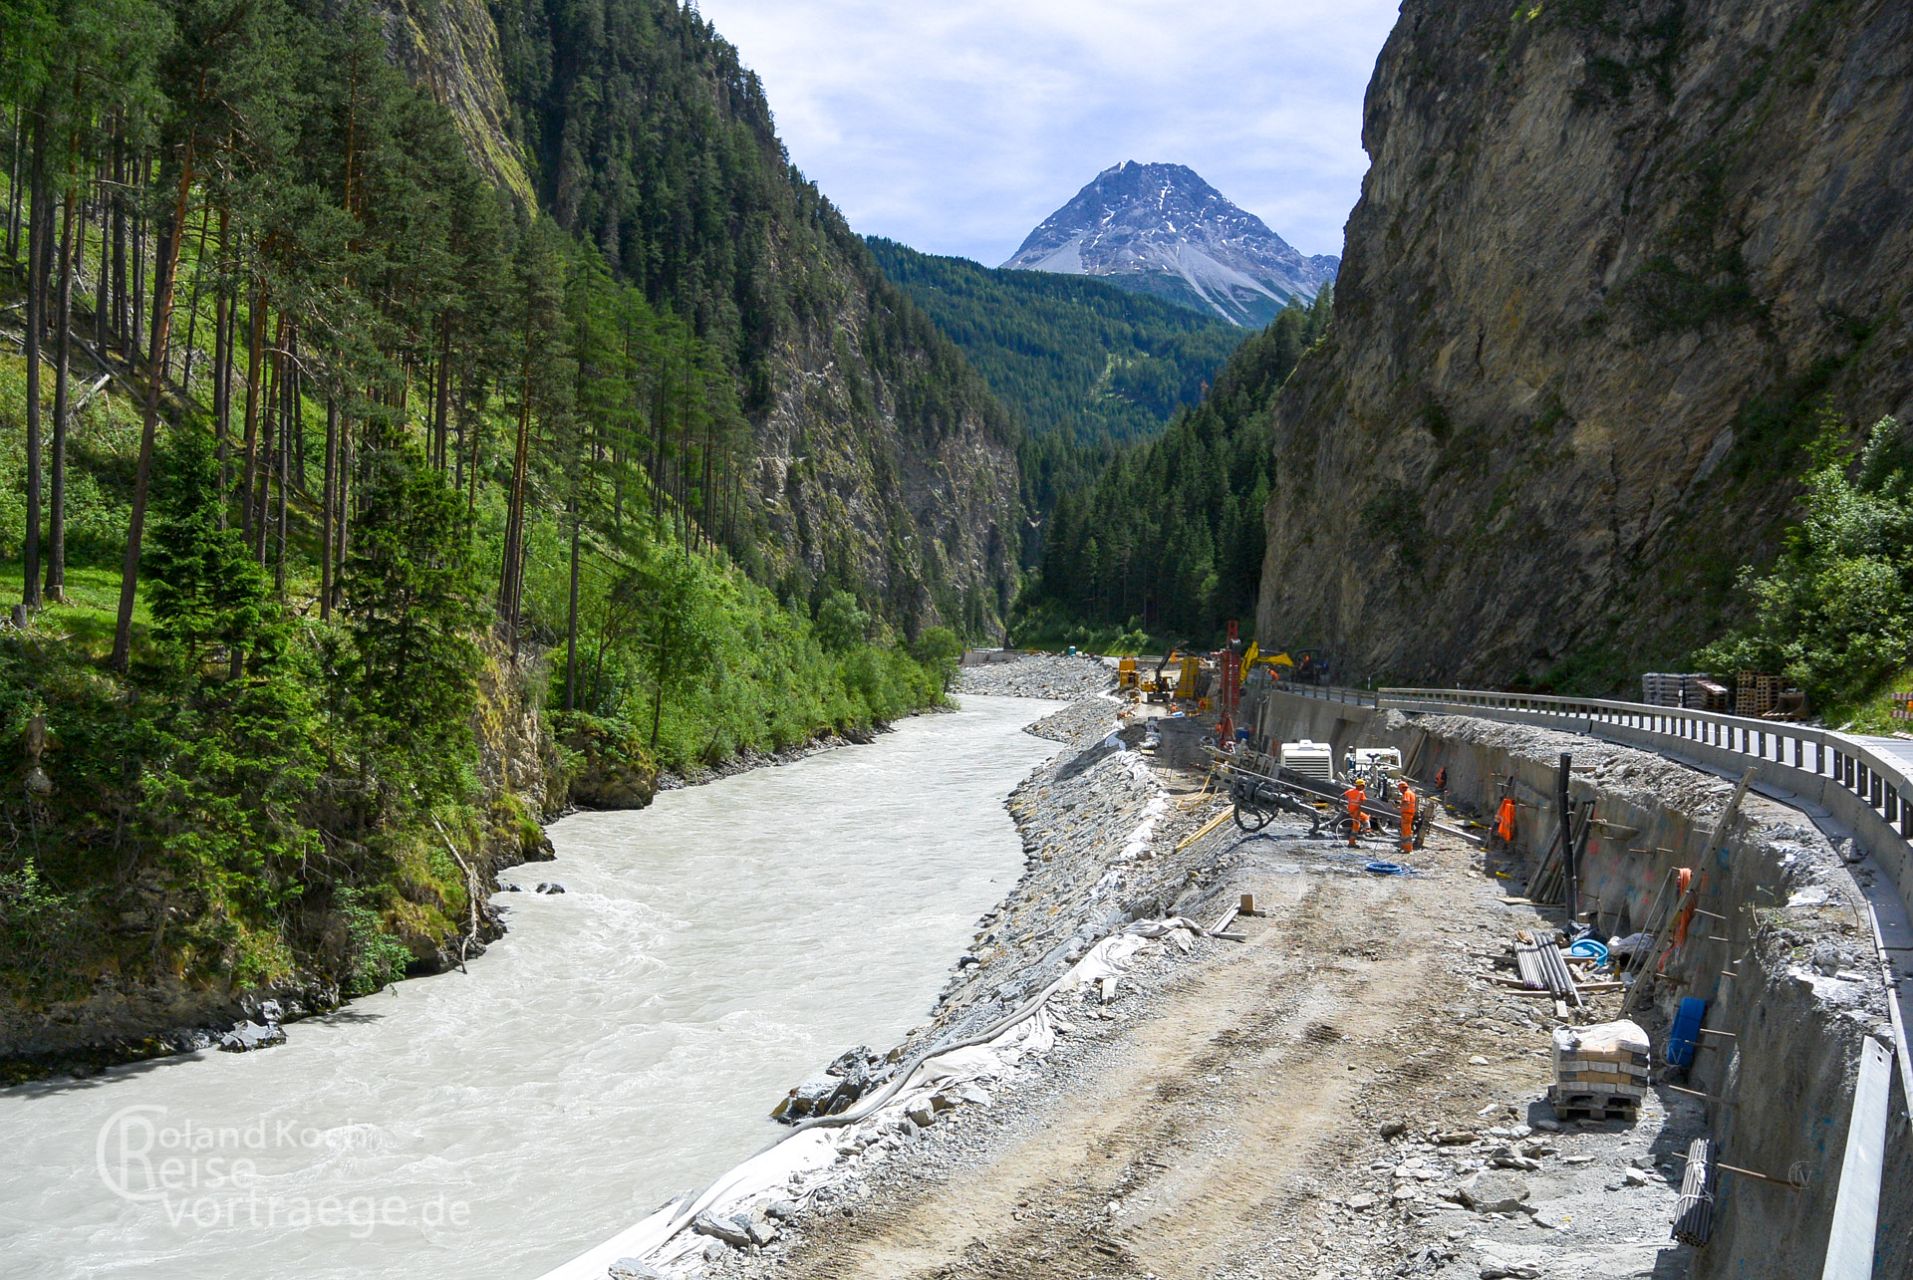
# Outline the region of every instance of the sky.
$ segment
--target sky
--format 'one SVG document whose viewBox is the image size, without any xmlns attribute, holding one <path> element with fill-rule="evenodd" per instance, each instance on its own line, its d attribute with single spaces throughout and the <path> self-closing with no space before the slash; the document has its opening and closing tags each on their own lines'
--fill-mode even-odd
<svg viewBox="0 0 1913 1280">
<path fill-rule="evenodd" d="M 1399 0 L 1212 0 L 1194 4 L 1109 0 L 702 0 L 697 7 L 763 79 L 780 134 L 794 162 L 841 208 L 857 232 L 890 237 L 924 251 L 1001 264 L 1034 227 L 1104 169 L 1125 160 L 1186 164 L 1304 253 L 1341 253 L 1344 226 L 1368 163 L 1360 143 L 1361 105 L 1372 67 L 1399 8 Z"/>
</svg>

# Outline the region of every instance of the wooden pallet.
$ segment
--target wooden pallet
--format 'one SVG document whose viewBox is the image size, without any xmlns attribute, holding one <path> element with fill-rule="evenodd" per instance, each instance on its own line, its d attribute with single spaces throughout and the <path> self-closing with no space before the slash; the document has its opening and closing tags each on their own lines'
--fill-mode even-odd
<svg viewBox="0 0 1913 1280">
<path fill-rule="evenodd" d="M 1639 1100 L 1621 1095 L 1568 1092 L 1551 1085 L 1548 1091 L 1548 1099 L 1558 1118 L 1564 1121 L 1586 1121 L 1598 1123 L 1617 1120 L 1631 1122 L 1637 1118 Z"/>
<path fill-rule="evenodd" d="M 1777 676 L 1752 672 L 1740 672 L 1737 676 L 1735 695 L 1735 714 L 1744 717 L 1762 717 L 1776 708 L 1783 681 Z"/>
</svg>

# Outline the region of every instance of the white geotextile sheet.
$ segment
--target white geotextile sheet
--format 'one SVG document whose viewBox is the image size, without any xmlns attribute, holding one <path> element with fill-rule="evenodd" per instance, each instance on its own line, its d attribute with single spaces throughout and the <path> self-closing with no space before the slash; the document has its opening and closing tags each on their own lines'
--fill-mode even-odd
<svg viewBox="0 0 1913 1280">
<path fill-rule="evenodd" d="M 886 1126 L 893 1125 L 911 1104 L 949 1088 L 1007 1076 L 1026 1056 L 1045 1054 L 1055 1045 L 1056 1029 L 1047 1004 L 1050 995 L 1115 976 L 1151 941 L 1183 932 L 1200 936 L 1202 927 L 1181 917 L 1131 923 L 1123 932 L 1103 938 L 1024 1010 L 982 1043 L 945 1050 L 920 1061 L 888 1097 L 866 1115 L 848 1112 L 856 1120 L 831 1127 L 803 1128 L 733 1168 L 700 1194 L 671 1202 L 638 1223 L 578 1257 L 546 1273 L 540 1280 L 603 1280 L 611 1264 L 633 1257 L 667 1274 L 679 1273 L 701 1258 L 709 1239 L 689 1229 L 699 1213 L 738 1214 L 778 1199 L 801 1203 L 821 1188 L 848 1175 L 840 1160 L 852 1148 L 874 1140 Z"/>
</svg>

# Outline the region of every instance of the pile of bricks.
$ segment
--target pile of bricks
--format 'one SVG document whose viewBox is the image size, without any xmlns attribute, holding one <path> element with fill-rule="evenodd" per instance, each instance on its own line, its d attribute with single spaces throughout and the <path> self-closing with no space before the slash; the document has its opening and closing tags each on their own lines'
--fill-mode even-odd
<svg viewBox="0 0 1913 1280">
<path fill-rule="evenodd" d="M 1555 1077 L 1547 1095 L 1557 1115 L 1564 1120 L 1633 1120 L 1649 1085 L 1650 1047 L 1646 1033 L 1632 1021 L 1624 1020 L 1591 1026 L 1559 1028 L 1553 1034 L 1552 1064 Z"/>
</svg>

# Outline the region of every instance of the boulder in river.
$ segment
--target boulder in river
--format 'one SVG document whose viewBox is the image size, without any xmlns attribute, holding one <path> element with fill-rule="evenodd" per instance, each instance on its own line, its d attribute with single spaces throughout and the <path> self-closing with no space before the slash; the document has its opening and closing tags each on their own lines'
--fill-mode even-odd
<svg viewBox="0 0 1913 1280">
<path fill-rule="evenodd" d="M 563 894 L 567 892 L 562 884 L 554 882 L 540 882 L 536 887 L 535 892 L 539 894 L 547 894 L 554 895 Z"/>
<path fill-rule="evenodd" d="M 232 1030 L 221 1036 L 218 1047 L 225 1052 L 247 1052 L 286 1043 L 285 1031 L 276 1023 L 261 1024 L 245 1021 L 234 1023 Z"/>
<path fill-rule="evenodd" d="M 839 1079 L 827 1075 L 812 1078 L 801 1083 L 790 1091 L 771 1112 L 773 1119 L 792 1124 L 811 1117 L 829 1114 L 828 1107 L 842 1085 Z"/>
<path fill-rule="evenodd" d="M 772 1118 L 791 1124 L 810 1118 L 840 1114 L 884 1082 L 894 1071 L 894 1065 L 866 1046 L 859 1045 L 841 1054 L 829 1064 L 823 1075 L 806 1081 L 794 1088 L 772 1111 Z"/>
</svg>

